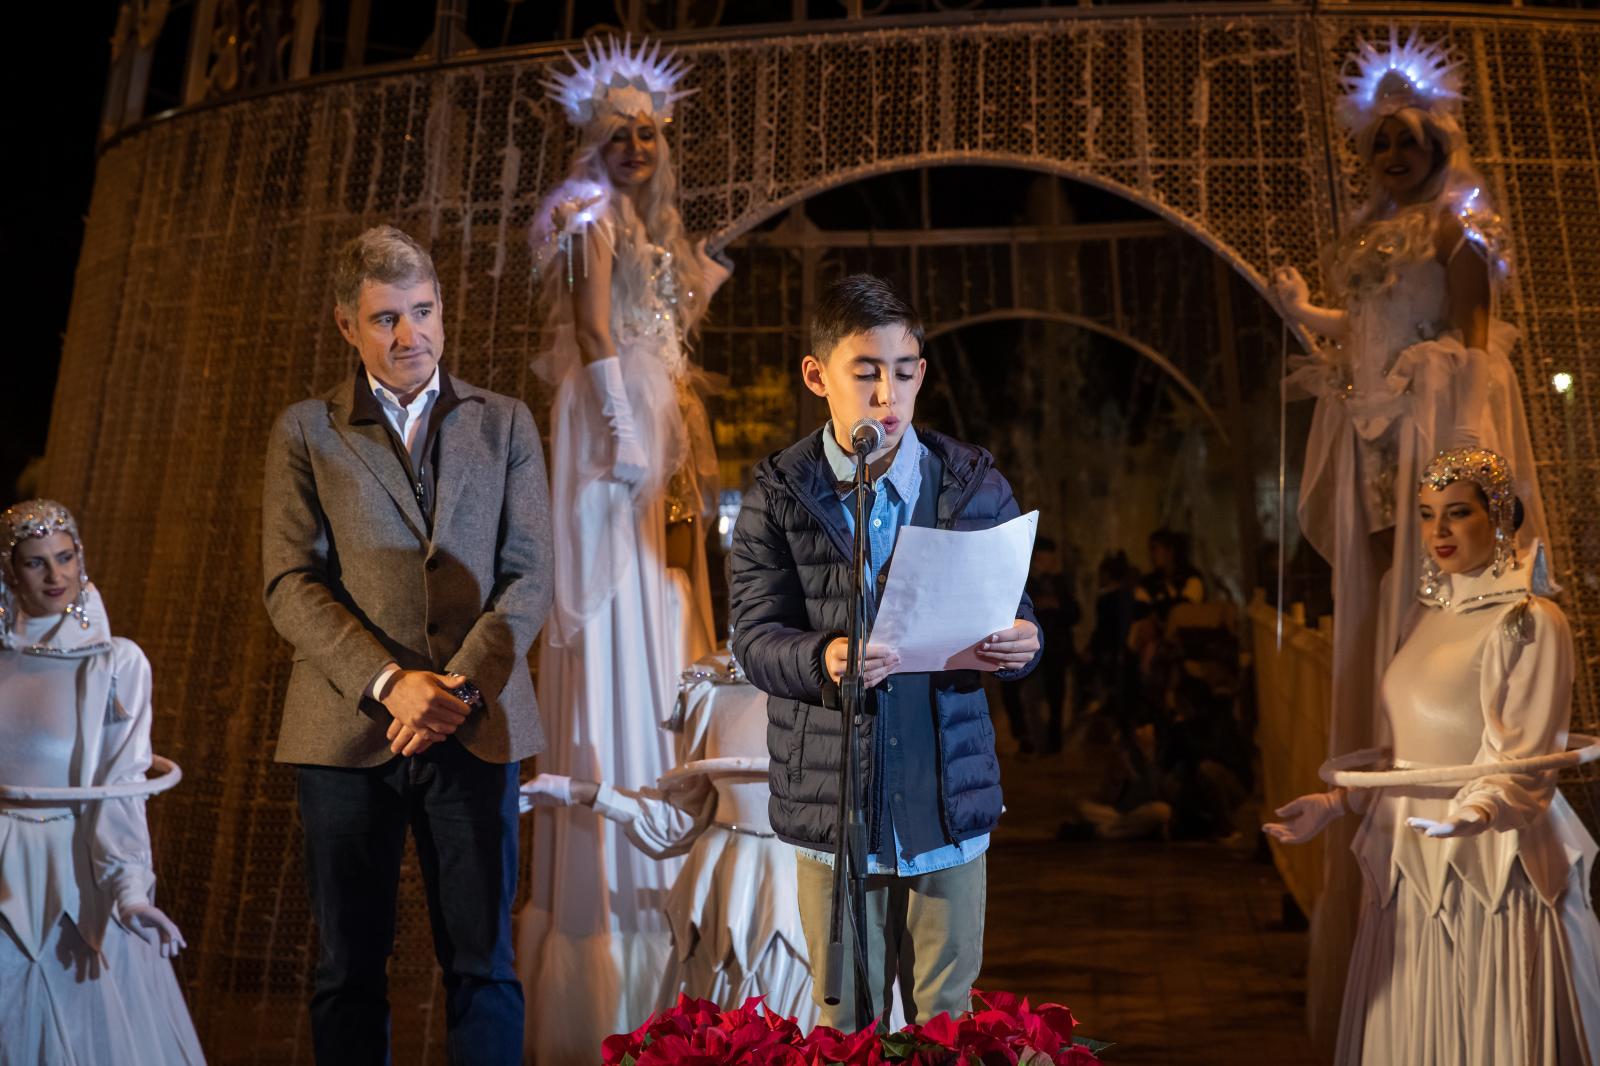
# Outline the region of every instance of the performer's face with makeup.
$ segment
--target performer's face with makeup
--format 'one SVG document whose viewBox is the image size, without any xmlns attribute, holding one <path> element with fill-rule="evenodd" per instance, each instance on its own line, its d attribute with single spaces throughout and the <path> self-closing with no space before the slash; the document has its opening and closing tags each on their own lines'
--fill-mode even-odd
<svg viewBox="0 0 1600 1066">
<path fill-rule="evenodd" d="M 336 323 L 347 341 L 357 349 L 363 364 L 374 378 L 407 400 L 428 382 L 441 358 L 444 344 L 440 298 L 434 279 L 422 277 L 412 281 L 385 284 L 369 278 L 362 283 L 356 308 L 335 307 Z"/>
<path fill-rule="evenodd" d="M 642 117 L 627 118 L 613 132 L 602 151 L 602 158 L 612 184 L 616 189 L 627 190 L 642 188 L 654 175 L 659 163 L 660 150 L 659 131 L 652 120 Z"/>
<path fill-rule="evenodd" d="M 827 400 L 835 433 L 846 451 L 850 450 L 848 433 L 855 422 L 863 418 L 874 418 L 884 424 L 887 436 L 886 447 L 868 458 L 877 459 L 896 448 L 913 418 L 916 398 L 925 374 L 926 365 L 917 342 L 901 324 L 895 323 L 844 336 L 827 356 L 807 355 L 802 365 L 803 378 L 809 390 Z"/>
<path fill-rule="evenodd" d="M 19 542 L 13 551 L 12 568 L 16 578 L 18 600 L 25 613 L 33 617 L 42 618 L 61 613 L 76 597 L 80 588 L 80 559 L 71 536 L 63 531 L 41 538 L 30 537 Z"/>
<path fill-rule="evenodd" d="M 1475 484 L 1467 481 L 1455 481 L 1440 491 L 1424 485 L 1419 492 L 1419 511 L 1423 542 L 1443 574 L 1474 573 L 1489 564 L 1494 554 L 1494 532 L 1484 497 Z"/>
<path fill-rule="evenodd" d="M 1421 190 L 1432 173 L 1436 163 L 1434 145 L 1425 137 L 1419 138 L 1405 121 L 1391 115 L 1382 121 L 1373 138 L 1370 164 L 1381 187 L 1398 202 L 1407 202 Z"/>
</svg>

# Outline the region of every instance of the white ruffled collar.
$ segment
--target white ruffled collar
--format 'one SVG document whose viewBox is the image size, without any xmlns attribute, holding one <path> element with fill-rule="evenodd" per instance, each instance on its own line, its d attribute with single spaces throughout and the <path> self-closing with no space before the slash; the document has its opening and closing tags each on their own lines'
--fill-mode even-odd
<svg viewBox="0 0 1600 1066">
<path fill-rule="evenodd" d="M 107 614 L 97 588 L 91 583 L 88 587 L 82 615 L 72 610 L 41 618 L 35 618 L 16 611 L 14 624 L 0 634 L 0 643 L 6 650 L 54 658 L 82 658 L 102 653 L 111 647 L 111 631 Z"/>
<path fill-rule="evenodd" d="M 1441 574 L 1433 585 L 1434 593 L 1420 592 L 1418 598 L 1425 605 L 1460 612 L 1494 604 L 1514 601 L 1530 595 L 1550 596 L 1557 590 L 1549 576 L 1548 558 L 1542 542 L 1535 540 L 1518 552 L 1519 565 L 1505 568 L 1501 574 L 1495 575 L 1493 566 L 1485 566 L 1474 574 Z"/>
</svg>

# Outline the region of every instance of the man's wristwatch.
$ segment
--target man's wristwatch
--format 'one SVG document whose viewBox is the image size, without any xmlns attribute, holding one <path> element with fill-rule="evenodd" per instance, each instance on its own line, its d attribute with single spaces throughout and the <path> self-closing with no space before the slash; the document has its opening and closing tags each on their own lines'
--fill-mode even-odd
<svg viewBox="0 0 1600 1066">
<path fill-rule="evenodd" d="M 459 686 L 446 690 L 452 695 L 471 708 L 476 709 L 482 708 L 484 704 L 481 692 L 474 682 L 468 679 Z"/>
</svg>

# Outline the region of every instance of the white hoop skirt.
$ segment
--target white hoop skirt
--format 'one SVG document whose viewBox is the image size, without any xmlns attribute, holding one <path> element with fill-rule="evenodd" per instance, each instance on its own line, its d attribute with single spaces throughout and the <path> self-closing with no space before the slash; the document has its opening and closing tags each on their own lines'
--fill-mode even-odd
<svg viewBox="0 0 1600 1066">
<path fill-rule="evenodd" d="M 85 942 L 71 921 L 64 916 L 45 940 L 38 960 L 28 958 L 7 926 L 0 944 L 0 989 L 5 989 L 0 1014 L 0 1066 L 198 1066 L 205 1061 L 170 961 L 161 957 L 158 950 L 114 922 L 108 925 L 99 957 Z"/>
</svg>

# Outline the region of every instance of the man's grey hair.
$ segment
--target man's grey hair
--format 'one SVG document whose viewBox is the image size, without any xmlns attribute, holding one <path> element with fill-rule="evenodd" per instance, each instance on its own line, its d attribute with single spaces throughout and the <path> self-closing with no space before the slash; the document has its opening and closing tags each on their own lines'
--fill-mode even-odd
<svg viewBox="0 0 1600 1066">
<path fill-rule="evenodd" d="M 339 306 L 352 311 L 356 308 L 363 283 L 368 279 L 383 284 L 399 284 L 427 279 L 432 281 L 437 295 L 439 287 L 434 264 L 428 252 L 409 235 L 391 225 L 378 225 L 364 231 L 344 244 L 337 254 L 333 282 L 334 297 Z"/>
</svg>

